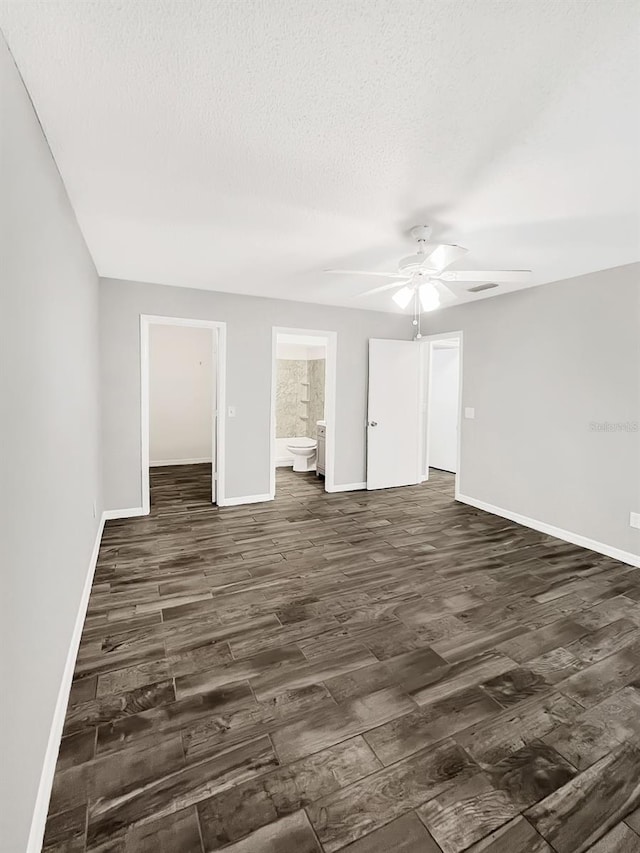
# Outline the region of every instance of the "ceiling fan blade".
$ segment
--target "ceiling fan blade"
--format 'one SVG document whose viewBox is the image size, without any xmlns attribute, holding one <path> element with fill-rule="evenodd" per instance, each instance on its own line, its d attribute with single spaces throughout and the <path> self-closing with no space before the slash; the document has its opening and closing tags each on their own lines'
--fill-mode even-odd
<svg viewBox="0 0 640 853">
<path fill-rule="evenodd" d="M 410 280 L 405 278 L 401 281 L 391 283 L 387 284 L 377 287 L 356 295 L 354 298 L 359 298 L 379 293 L 390 290 L 396 288 L 402 287 L 408 284 Z"/>
<path fill-rule="evenodd" d="M 449 302 L 457 300 L 458 296 L 454 291 L 441 281 L 437 280 L 432 280 L 432 282 L 436 288 L 441 298 L 445 301 Z"/>
<path fill-rule="evenodd" d="M 440 244 L 428 256 L 422 266 L 427 269 L 431 269 L 438 272 L 442 271 L 468 253 L 468 249 L 456 245 Z"/>
<path fill-rule="evenodd" d="M 395 273 L 378 272 L 374 271 L 354 270 L 332 269 L 324 269 L 323 273 L 347 275 L 350 274 L 374 276 L 397 279 L 406 279 L 406 275 Z"/>
<path fill-rule="evenodd" d="M 528 281 L 531 271 L 529 270 L 509 270 L 475 271 L 461 270 L 459 271 L 447 271 L 440 273 L 439 278 L 448 282 L 524 282 Z"/>
</svg>

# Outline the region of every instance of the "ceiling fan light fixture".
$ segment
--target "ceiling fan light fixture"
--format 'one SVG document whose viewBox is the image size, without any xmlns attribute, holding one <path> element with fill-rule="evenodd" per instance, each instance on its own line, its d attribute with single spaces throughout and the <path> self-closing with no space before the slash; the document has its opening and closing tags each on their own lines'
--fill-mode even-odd
<svg viewBox="0 0 640 853">
<path fill-rule="evenodd" d="M 431 236 L 431 226 L 421 225 L 411 229 L 411 234 L 417 244 L 417 251 L 412 255 L 401 259 L 395 272 L 384 272 L 373 270 L 356 270 L 326 269 L 326 273 L 344 275 L 349 274 L 373 276 L 391 279 L 390 283 L 357 294 L 357 299 L 401 288 L 392 298 L 404 311 L 413 299 L 416 317 L 420 310 L 432 311 L 440 307 L 442 299 L 446 303 L 459 300 L 463 295 L 460 290 L 449 288 L 446 283 L 453 282 L 466 284 L 478 283 L 477 286 L 464 288 L 474 294 L 498 286 L 500 282 L 527 285 L 532 270 L 453 270 L 448 268 L 468 254 L 468 250 L 460 245 L 428 242 Z"/>
<path fill-rule="evenodd" d="M 406 308 L 409 304 L 413 296 L 413 288 L 406 286 L 404 286 L 393 295 L 392 298 L 397 305 L 402 308 Z"/>
<path fill-rule="evenodd" d="M 421 285 L 419 291 L 420 301 L 422 308 L 425 312 L 431 311 L 437 309 L 440 305 L 440 297 L 435 286 L 431 282 Z"/>
</svg>

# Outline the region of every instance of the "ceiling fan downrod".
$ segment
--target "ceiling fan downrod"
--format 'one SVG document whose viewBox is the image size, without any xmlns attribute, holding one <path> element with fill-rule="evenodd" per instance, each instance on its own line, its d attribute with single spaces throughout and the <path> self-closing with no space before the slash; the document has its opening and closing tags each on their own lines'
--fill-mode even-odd
<svg viewBox="0 0 640 853">
<path fill-rule="evenodd" d="M 426 247 L 431 235 L 432 230 L 430 226 L 424 225 L 419 225 L 412 228 L 410 233 L 417 242 L 418 244 L 417 254 L 426 255 Z"/>
</svg>

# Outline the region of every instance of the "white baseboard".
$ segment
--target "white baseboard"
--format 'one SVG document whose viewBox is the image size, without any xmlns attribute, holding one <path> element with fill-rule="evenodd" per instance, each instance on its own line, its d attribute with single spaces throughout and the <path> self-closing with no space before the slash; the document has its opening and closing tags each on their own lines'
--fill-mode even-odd
<svg viewBox="0 0 640 853">
<path fill-rule="evenodd" d="M 149 463 L 149 467 L 175 466 L 182 465 L 187 465 L 209 463 L 213 462 L 211 457 L 205 457 L 203 458 L 170 459 L 169 460 L 151 461 Z"/>
<path fill-rule="evenodd" d="M 41 853 L 50 799 L 56 766 L 76 661 L 95 572 L 106 515 L 103 512 L 98 526 L 78 609 L 53 716 L 33 814 L 27 848 L 27 853 Z"/>
<path fill-rule="evenodd" d="M 131 508 L 106 510 L 105 509 L 103 516 L 105 520 L 111 520 L 135 517 L 147 515 L 142 507 L 135 507 Z"/>
<path fill-rule="evenodd" d="M 367 486 L 366 481 L 361 483 L 341 484 L 335 484 L 330 488 L 326 488 L 326 491 L 331 493 L 351 491 L 366 490 Z"/>
<path fill-rule="evenodd" d="M 252 495 L 227 498 L 219 502 L 219 506 L 223 507 L 236 506 L 240 505 L 258 503 L 270 501 L 274 499 L 273 495 L 268 493 L 266 494 Z"/>
<path fill-rule="evenodd" d="M 287 457 L 282 457 L 276 458 L 275 463 L 276 467 L 292 467 L 294 460 L 292 456 Z"/>
<path fill-rule="evenodd" d="M 635 567 L 640 567 L 640 556 L 594 540 L 576 533 L 559 528 L 549 524 L 490 504 L 459 493 L 454 497 L 458 501 L 538 531 L 565 541 L 591 550 Z"/>
<path fill-rule="evenodd" d="M 252 495 L 228 498 L 218 500 L 216 505 L 222 507 L 242 505 L 269 501 L 274 499 L 274 495 L 266 494 Z M 103 515 L 106 520 L 110 520 L 121 519 L 144 516 L 149 514 L 140 507 L 135 507 L 131 508 L 106 510 Z"/>
</svg>

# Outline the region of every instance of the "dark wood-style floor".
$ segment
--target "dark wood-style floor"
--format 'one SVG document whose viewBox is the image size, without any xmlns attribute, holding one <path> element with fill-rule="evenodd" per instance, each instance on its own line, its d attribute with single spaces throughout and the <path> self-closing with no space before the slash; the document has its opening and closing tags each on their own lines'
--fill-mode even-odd
<svg viewBox="0 0 640 853">
<path fill-rule="evenodd" d="M 276 502 L 220 510 L 208 504 L 209 484 L 206 468 L 193 466 L 152 471 L 152 512 L 150 517 L 110 522 L 106 526 L 78 660 L 53 789 L 45 850 L 114 853 L 199 853 L 221 849 L 235 853 L 456 853 L 463 850 L 487 853 L 631 853 L 640 847 L 640 571 L 453 501 L 452 476 L 437 472 L 422 487 L 327 495 L 312 475 L 279 470 Z"/>
</svg>

